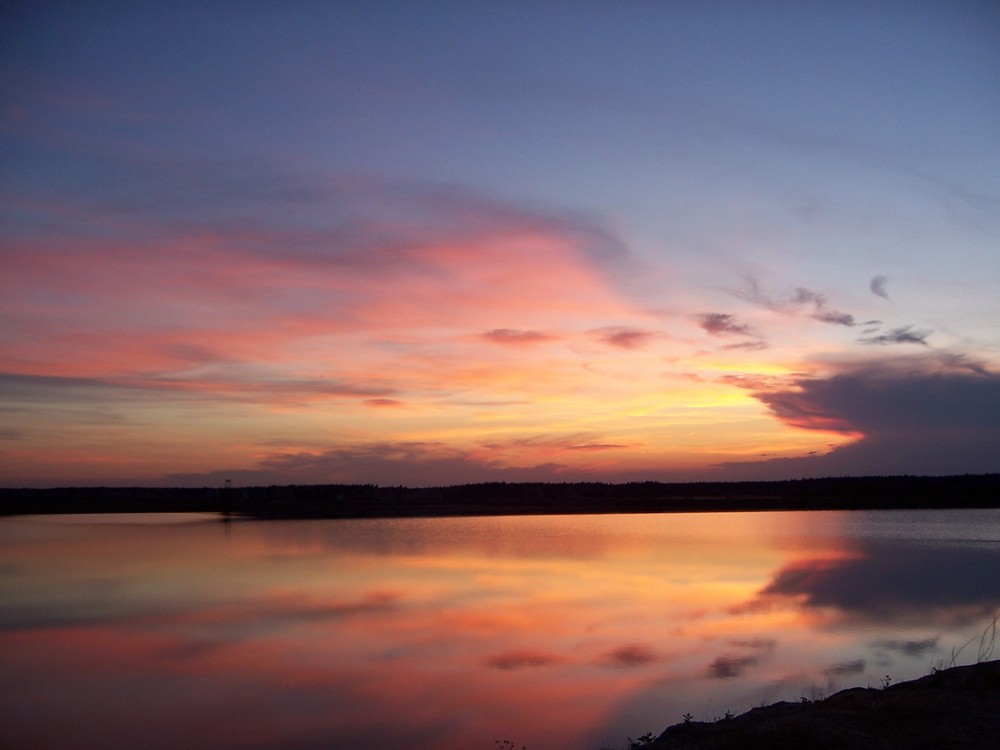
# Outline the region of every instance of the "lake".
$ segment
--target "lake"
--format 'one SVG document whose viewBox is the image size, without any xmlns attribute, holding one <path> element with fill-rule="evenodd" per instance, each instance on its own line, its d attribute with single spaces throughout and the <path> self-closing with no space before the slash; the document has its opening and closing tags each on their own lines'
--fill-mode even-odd
<svg viewBox="0 0 1000 750">
<path fill-rule="evenodd" d="M 372 520 L 228 521 L 206 514 L 32 516 L 0 519 L 0 736 L 10 748 L 179 748 L 495 750 L 499 740 L 532 750 L 618 750 L 633 738 L 684 719 L 712 719 L 778 700 L 815 699 L 852 685 L 879 687 L 987 656 L 1000 600 L 1000 510 L 669 514 Z"/>
</svg>

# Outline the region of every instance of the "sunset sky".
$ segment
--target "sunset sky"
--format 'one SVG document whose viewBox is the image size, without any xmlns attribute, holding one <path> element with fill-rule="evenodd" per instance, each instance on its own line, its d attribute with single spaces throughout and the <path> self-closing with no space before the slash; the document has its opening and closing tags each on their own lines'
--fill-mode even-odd
<svg viewBox="0 0 1000 750">
<path fill-rule="evenodd" d="M 455 2 L 14 3 L 0 10 L 0 486 L 351 483 L 433 485 L 485 481 L 777 479 L 852 474 L 1000 472 L 1000 10 L 995 3 Z"/>
</svg>

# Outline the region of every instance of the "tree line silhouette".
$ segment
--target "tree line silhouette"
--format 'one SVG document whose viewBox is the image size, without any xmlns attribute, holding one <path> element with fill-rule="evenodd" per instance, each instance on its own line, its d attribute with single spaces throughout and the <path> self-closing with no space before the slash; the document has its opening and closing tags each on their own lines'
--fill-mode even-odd
<svg viewBox="0 0 1000 750">
<path fill-rule="evenodd" d="M 246 487 L 159 488 L 155 487 L 77 487 L 42 489 L 0 489 L 0 515 L 62 513 L 154 512 L 214 512 L 261 518 L 357 518 L 486 515 L 574 514 L 794 510 L 964 508 L 1000 508 L 1000 474 L 931 477 L 912 476 L 829 477 L 779 481 L 693 482 L 682 483 L 644 482 L 612 483 L 588 482 L 546 483 L 515 483 L 497 482 L 421 488 L 362 485 L 281 485 Z"/>
</svg>

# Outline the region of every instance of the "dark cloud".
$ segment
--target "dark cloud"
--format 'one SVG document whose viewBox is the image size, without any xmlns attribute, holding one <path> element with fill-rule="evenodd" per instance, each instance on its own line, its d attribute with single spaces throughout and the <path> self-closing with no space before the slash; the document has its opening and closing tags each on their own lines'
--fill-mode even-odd
<svg viewBox="0 0 1000 750">
<path fill-rule="evenodd" d="M 848 431 L 856 430 L 869 435 L 891 434 L 896 435 L 909 431 L 965 429 L 995 431 L 1000 430 L 1000 374 L 985 375 L 960 373 L 899 374 L 893 371 L 883 371 L 876 366 L 822 380 L 801 380 L 796 384 L 800 391 L 754 394 L 781 418 L 805 426 L 811 426 L 808 420 L 816 418 L 815 427 L 826 429 L 831 422 L 841 421 Z"/>
<path fill-rule="evenodd" d="M 711 677 L 718 679 L 727 679 L 741 676 L 746 670 L 756 665 L 776 648 L 777 642 L 772 639 L 756 639 L 747 641 L 733 641 L 731 645 L 740 649 L 740 653 L 730 653 L 718 656 L 709 664 L 709 673 Z"/>
<path fill-rule="evenodd" d="M 888 300 L 889 296 L 887 292 L 886 287 L 888 281 L 888 277 L 884 275 L 877 275 L 871 279 L 870 285 L 870 289 L 872 293 L 884 299 Z"/>
<path fill-rule="evenodd" d="M 745 350 L 754 351 L 764 349 L 769 346 L 760 334 L 747 324 L 737 322 L 736 318 L 730 314 L 713 312 L 700 314 L 695 317 L 700 327 L 712 336 L 727 337 L 746 337 L 754 340 L 742 341 L 725 345 L 721 348 L 728 350 Z"/>
<path fill-rule="evenodd" d="M 779 569 L 751 606 L 762 605 L 775 598 L 792 598 L 805 608 L 835 609 L 848 616 L 870 621 L 909 623 L 974 617 L 994 609 L 1000 595 L 1000 550 L 992 546 L 936 547 L 897 540 L 867 543 L 849 557 L 836 559 L 822 558 L 798 560 Z M 920 640 L 902 649 L 930 649 L 934 643 Z"/>
<path fill-rule="evenodd" d="M 739 324 L 731 314 L 713 312 L 700 314 L 696 317 L 701 328 L 711 335 L 722 336 L 736 335 L 741 336 L 757 336 L 748 324 Z"/>
<path fill-rule="evenodd" d="M 859 342 L 867 344 L 883 345 L 894 344 L 916 344 L 926 346 L 928 345 L 926 339 L 933 332 L 922 330 L 913 330 L 913 326 L 906 326 L 893 329 L 885 333 L 876 335 L 877 328 L 869 335 L 864 335 L 858 338 Z"/>
<path fill-rule="evenodd" d="M 393 407 L 399 407 L 404 405 L 404 402 L 396 399 L 386 398 L 371 398 L 364 401 L 366 405 L 378 408 Z"/>
<path fill-rule="evenodd" d="M 852 327 L 856 325 L 853 316 L 849 314 L 831 310 L 817 310 L 812 317 L 818 321 L 828 323 Z"/>
<path fill-rule="evenodd" d="M 516 346 L 534 344 L 553 340 L 555 337 L 538 331 L 498 328 L 480 334 L 480 338 L 493 343 Z"/>
<path fill-rule="evenodd" d="M 713 678 L 720 679 L 726 679 L 741 676 L 749 667 L 754 666 L 758 663 L 758 657 L 753 655 L 743 655 L 739 656 L 727 655 L 723 655 L 714 659 L 709 666 L 709 673 Z"/>
<path fill-rule="evenodd" d="M 599 340 L 609 345 L 626 349 L 636 349 L 645 345 L 655 336 L 654 332 L 631 328 L 621 327 L 610 327 L 593 331 Z"/>
<path fill-rule="evenodd" d="M 804 378 L 763 388 L 752 393 L 781 420 L 799 428 L 839 432 L 859 438 L 856 442 L 833 449 L 824 455 L 726 464 L 722 468 L 745 478 L 785 478 L 789 477 L 876 474 L 941 474 L 992 473 L 1000 467 L 1000 375 L 961 357 L 910 358 L 844 367 L 841 373 L 825 379 Z"/>
</svg>

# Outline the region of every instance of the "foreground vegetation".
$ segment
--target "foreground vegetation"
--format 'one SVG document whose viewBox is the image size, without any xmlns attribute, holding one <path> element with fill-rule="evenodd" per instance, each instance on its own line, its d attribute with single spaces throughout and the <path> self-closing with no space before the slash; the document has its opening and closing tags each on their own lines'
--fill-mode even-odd
<svg viewBox="0 0 1000 750">
<path fill-rule="evenodd" d="M 652 750 L 732 750 L 749 747 L 765 750 L 830 750 L 846 748 L 877 748 L 881 750 L 912 750 L 916 748 L 994 750 L 1000 744 L 1000 661 L 988 661 L 966 666 L 934 670 L 926 677 L 896 684 L 885 678 L 878 688 L 851 688 L 819 701 L 782 702 L 712 722 L 683 721 L 668 728 L 657 737 L 646 736 L 631 747 Z"/>
</svg>

